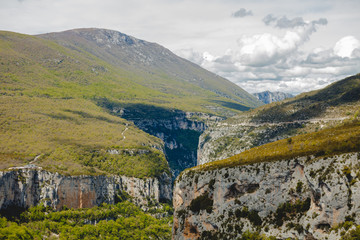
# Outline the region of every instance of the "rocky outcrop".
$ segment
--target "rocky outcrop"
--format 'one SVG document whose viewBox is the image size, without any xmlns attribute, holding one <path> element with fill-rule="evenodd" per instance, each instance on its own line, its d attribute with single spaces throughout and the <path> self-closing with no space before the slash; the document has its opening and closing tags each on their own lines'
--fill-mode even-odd
<svg viewBox="0 0 360 240">
<path fill-rule="evenodd" d="M 199 165 L 231 157 L 244 151 L 257 146 L 309 132 L 315 132 L 319 130 L 338 125 L 350 117 L 341 116 L 329 118 L 316 118 L 304 120 L 297 120 L 286 122 L 254 122 L 254 113 L 250 112 L 247 112 L 221 122 L 217 122 L 203 132 L 199 139 L 197 164 Z"/>
<path fill-rule="evenodd" d="M 352 221 L 360 225 L 360 183 L 358 178 L 360 174 L 360 153 L 349 153 L 330 157 L 317 158 L 313 157 L 304 157 L 274 162 L 267 162 L 228 168 L 204 171 L 198 170 L 187 170 L 178 177 L 174 187 L 173 203 L 175 209 L 173 231 L 173 239 L 237 239 L 245 230 L 258 231 L 267 236 L 274 236 L 281 239 L 340 239 L 340 231 L 331 231 L 332 228 L 345 221 Z"/>
<path fill-rule="evenodd" d="M 200 135 L 210 124 L 224 119 L 204 113 L 186 112 L 178 110 L 173 110 L 141 104 L 134 104 L 120 105 L 105 103 L 100 103 L 105 106 L 115 114 L 125 119 L 133 122 L 137 127 L 146 132 L 163 140 L 164 144 L 164 148 L 163 150 L 169 163 L 174 179 L 184 169 L 196 166 L 197 162 L 197 150 Z"/>
<path fill-rule="evenodd" d="M 132 177 L 120 176 L 66 176 L 46 171 L 33 165 L 1 172 L 0 173 L 0 210 L 5 210 L 13 208 L 18 208 L 22 209 L 42 203 L 53 208 L 58 210 L 65 206 L 73 208 L 88 208 L 97 206 L 103 203 L 116 203 L 119 199 L 125 195 L 129 195 L 137 205 L 145 205 L 149 199 L 156 201 L 170 201 L 172 196 L 171 182 L 171 178 L 164 173 L 158 178 L 154 178 L 140 179 Z"/>
<path fill-rule="evenodd" d="M 207 129 L 199 138 L 197 165 L 204 164 L 210 162 L 227 158 L 240 153 L 253 147 L 262 145 L 264 144 L 293 136 L 296 132 L 291 130 L 300 128 L 305 124 L 310 124 L 309 121 L 295 122 L 271 123 L 254 123 L 244 114 L 240 117 L 239 115 L 236 123 L 225 121 L 217 123 Z M 238 119 L 242 117 L 244 119 Z"/>
<path fill-rule="evenodd" d="M 263 91 L 265 92 L 254 93 L 253 95 L 258 99 L 264 103 L 267 104 L 274 102 L 276 102 L 281 101 L 285 99 L 294 97 L 294 95 L 287 93 L 281 92 L 275 91 L 277 92 Z"/>
</svg>

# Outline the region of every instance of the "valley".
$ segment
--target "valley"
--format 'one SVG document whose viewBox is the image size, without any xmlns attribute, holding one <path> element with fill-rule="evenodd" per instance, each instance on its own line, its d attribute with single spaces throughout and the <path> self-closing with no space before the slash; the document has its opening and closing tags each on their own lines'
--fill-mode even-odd
<svg viewBox="0 0 360 240">
<path fill-rule="evenodd" d="M 360 224 L 359 180 L 360 138 L 360 74 L 337 81 L 323 89 L 302 94 L 266 105 L 237 85 L 174 54 L 164 47 L 113 30 L 89 28 L 33 36 L 4 31 L 0 32 L 0 173 L 0 238 L 27 236 L 23 239 L 77 239 L 81 238 L 152 239 L 348 239 L 359 234 Z"/>
</svg>

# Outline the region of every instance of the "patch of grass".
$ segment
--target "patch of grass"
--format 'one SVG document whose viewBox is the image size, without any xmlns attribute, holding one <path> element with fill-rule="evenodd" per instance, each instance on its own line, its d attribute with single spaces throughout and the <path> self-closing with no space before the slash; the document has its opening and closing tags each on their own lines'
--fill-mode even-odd
<svg viewBox="0 0 360 240">
<path fill-rule="evenodd" d="M 152 147 L 161 148 L 162 144 L 161 140 L 138 129 L 131 123 L 123 119 L 111 115 L 93 103 L 83 99 L 53 99 L 23 96 L 0 96 L 0 137 L 3 141 L 0 147 L 0 166 L 2 170 L 10 167 L 26 165 L 37 156 L 40 156 L 35 164 L 49 170 L 73 175 L 82 174 L 101 174 L 108 173 L 142 177 L 149 177 L 161 175 L 161 171 L 169 171 L 164 154 Z M 141 155 L 117 154 L 109 154 L 108 151 L 114 149 L 131 149 L 136 152 L 144 149 L 149 152 Z"/>
</svg>

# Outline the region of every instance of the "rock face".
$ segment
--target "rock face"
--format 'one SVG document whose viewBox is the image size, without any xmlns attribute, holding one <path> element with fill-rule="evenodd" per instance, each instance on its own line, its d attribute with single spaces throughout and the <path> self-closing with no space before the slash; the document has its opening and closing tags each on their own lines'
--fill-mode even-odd
<svg viewBox="0 0 360 240">
<path fill-rule="evenodd" d="M 306 157 L 280 161 L 254 164 L 208 171 L 192 170 L 185 171 L 177 180 L 174 187 L 173 203 L 175 209 L 173 231 L 173 239 L 236 239 L 245 231 L 259 231 L 267 236 L 273 236 L 283 239 L 287 238 L 296 239 L 340 239 L 339 232 L 330 231 L 330 228 L 350 219 L 356 223 L 360 224 L 360 183 L 358 179 L 360 172 L 360 153 L 349 153 L 326 158 Z"/>
<path fill-rule="evenodd" d="M 255 97 L 264 103 L 267 104 L 274 102 L 276 102 L 281 101 L 285 99 L 294 97 L 292 94 L 281 92 L 276 91 L 278 92 L 263 91 L 265 92 L 255 93 L 253 94 Z"/>
<path fill-rule="evenodd" d="M 173 174 L 174 179 L 183 170 L 190 167 L 196 166 L 197 162 L 197 150 L 200 134 L 205 131 L 205 130 L 210 123 L 222 120 L 222 118 L 202 113 L 185 112 L 178 110 L 171 110 L 158 107 L 150 106 L 139 104 L 134 105 L 118 106 L 107 105 L 108 107 L 114 114 L 133 122 L 137 127 L 146 132 L 163 140 L 164 142 L 164 152 L 168 161 Z"/>
<path fill-rule="evenodd" d="M 42 202 L 46 205 L 58 210 L 65 206 L 73 208 L 88 208 L 100 205 L 102 203 L 116 203 L 125 192 L 132 197 L 135 203 L 139 205 L 147 204 L 147 199 L 152 199 L 156 201 L 170 201 L 172 196 L 171 180 L 165 173 L 158 179 L 140 179 L 132 177 L 118 176 L 64 176 L 57 173 L 53 173 L 34 167 L 29 168 L 25 167 L 8 171 L 0 172 L 0 210 L 5 210 L 13 208 L 22 209 L 36 205 Z"/>
<path fill-rule="evenodd" d="M 271 142 L 290 137 L 294 135 L 295 131 L 291 131 L 291 129 L 299 129 L 305 124 L 311 125 L 310 121 L 287 122 L 277 123 L 258 123 L 252 122 L 251 118 L 245 114 L 237 116 L 236 123 L 227 121 L 219 122 L 211 126 L 203 132 L 199 139 L 197 163 L 198 165 L 230 157 L 240 153 L 253 147 L 262 145 Z"/>
</svg>

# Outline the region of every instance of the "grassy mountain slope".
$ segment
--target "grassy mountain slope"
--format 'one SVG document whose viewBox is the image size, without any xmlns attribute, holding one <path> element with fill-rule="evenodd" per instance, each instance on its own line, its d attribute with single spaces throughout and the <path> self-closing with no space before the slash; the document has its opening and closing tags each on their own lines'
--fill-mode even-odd
<svg viewBox="0 0 360 240">
<path fill-rule="evenodd" d="M 358 74 L 334 83 L 323 89 L 302 94 L 294 98 L 288 99 L 278 103 L 274 103 L 262 106 L 258 108 L 235 116 L 217 124 L 206 131 L 200 138 L 200 150 L 203 161 L 212 161 L 226 158 L 239 153 L 247 149 L 288 137 L 314 132 L 338 125 L 344 120 L 354 118 L 359 114 L 360 108 L 360 75 Z"/>
<path fill-rule="evenodd" d="M 280 104 L 272 104 L 259 109 L 255 111 L 255 115 L 252 120 L 254 122 L 283 122 L 301 120 L 305 120 L 313 118 L 319 118 L 330 117 L 335 118 L 344 116 L 344 111 L 350 112 L 352 109 L 351 105 L 357 105 L 360 100 L 360 74 L 358 74 L 334 83 L 323 89 L 302 94 L 292 99 L 285 100 Z"/>
<path fill-rule="evenodd" d="M 355 152 L 359 151 L 360 147 L 360 122 L 358 118 L 338 126 L 311 133 L 298 135 L 291 138 L 285 139 L 255 147 L 226 159 L 212 162 L 194 167 L 190 170 L 208 170 L 249 164 L 262 162 L 266 162 L 290 159 L 298 157 L 309 156 L 313 155 L 317 157 L 322 156 L 329 156 L 342 153 Z"/>
<path fill-rule="evenodd" d="M 150 43 L 115 31 L 102 29 L 77 29 L 58 33 L 51 33 L 43 35 L 39 35 L 39 37 L 52 40 L 76 52 L 89 53 L 109 63 L 118 69 L 126 70 L 130 75 L 130 81 L 160 92 L 165 97 L 159 98 L 155 95 L 148 97 L 141 97 L 148 100 L 183 110 L 193 109 L 199 102 L 202 112 L 210 112 L 217 108 L 221 112 L 221 108 L 226 108 L 233 111 L 240 110 L 245 110 L 259 106 L 261 103 L 257 99 L 234 84 L 214 74 L 207 71 L 188 61 L 177 56 L 163 47 L 155 43 Z M 145 99 L 134 97 L 141 101 Z"/>
<path fill-rule="evenodd" d="M 0 148 L 0 168 L 18 167 L 30 163 L 34 163 L 49 170 L 69 174 L 101 174 L 108 173 L 142 177 L 157 176 L 169 168 L 162 150 L 164 145 L 161 140 L 140 130 L 132 123 L 114 115 L 102 105 L 105 101 L 114 104 L 144 104 L 169 109 L 179 109 L 185 111 L 199 111 L 215 114 L 232 114 L 259 104 L 254 98 L 237 86 L 202 69 L 176 56 L 161 46 L 136 39 L 114 31 L 95 29 L 83 29 L 37 36 L 31 36 L 4 31 L 0 32 L 0 120 L 0 134 L 2 141 Z M 122 154 L 111 154 L 109 150 L 117 149 Z"/>
</svg>

